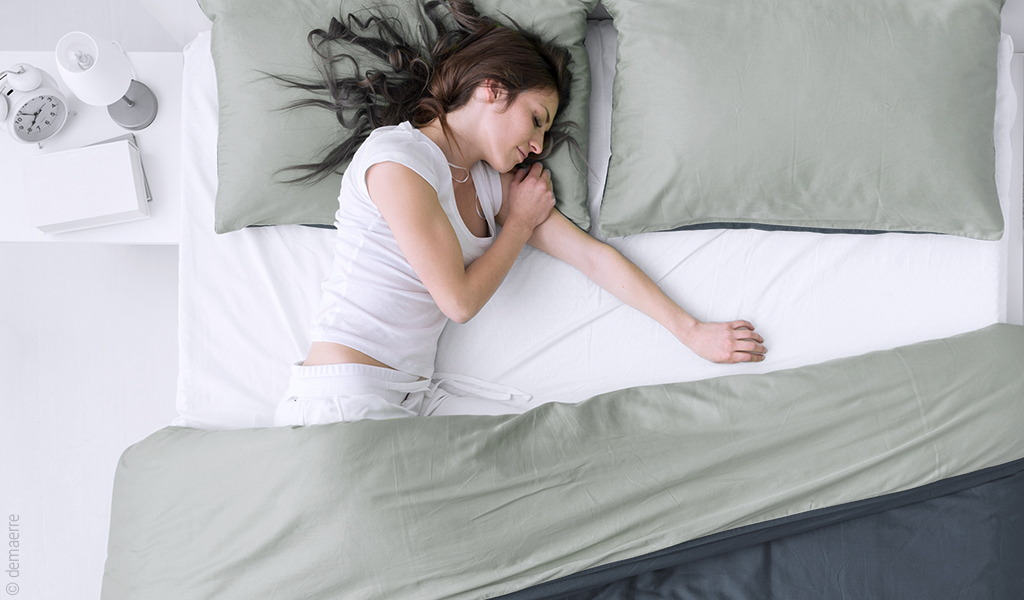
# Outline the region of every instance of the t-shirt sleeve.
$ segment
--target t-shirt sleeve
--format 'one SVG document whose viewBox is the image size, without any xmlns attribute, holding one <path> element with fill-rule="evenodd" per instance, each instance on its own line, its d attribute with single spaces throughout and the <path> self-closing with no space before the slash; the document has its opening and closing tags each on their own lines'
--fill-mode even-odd
<svg viewBox="0 0 1024 600">
<path fill-rule="evenodd" d="M 403 165 L 417 173 L 438 193 L 440 188 L 438 177 L 436 160 L 429 145 L 420 140 L 412 139 L 408 136 L 396 131 L 367 140 L 361 148 L 360 166 L 363 170 L 361 185 L 365 190 L 365 173 L 371 166 L 383 162 L 392 162 Z"/>
</svg>

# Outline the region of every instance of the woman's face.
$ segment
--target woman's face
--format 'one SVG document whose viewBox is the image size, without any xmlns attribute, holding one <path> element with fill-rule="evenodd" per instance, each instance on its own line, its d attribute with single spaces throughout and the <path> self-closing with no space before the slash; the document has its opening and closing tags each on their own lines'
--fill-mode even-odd
<svg viewBox="0 0 1024 600">
<path fill-rule="evenodd" d="M 498 92 L 486 127 L 490 142 L 490 156 L 486 161 L 498 172 L 507 172 L 522 162 L 531 154 L 539 154 L 543 148 L 545 133 L 550 129 L 558 108 L 558 96 L 554 90 L 529 90 L 519 94 L 511 105 L 506 108 L 504 92 Z"/>
</svg>

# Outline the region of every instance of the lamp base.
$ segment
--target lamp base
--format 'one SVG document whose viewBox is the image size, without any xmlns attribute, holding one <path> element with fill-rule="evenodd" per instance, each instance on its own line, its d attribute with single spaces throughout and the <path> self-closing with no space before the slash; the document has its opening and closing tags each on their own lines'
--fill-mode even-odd
<svg viewBox="0 0 1024 600">
<path fill-rule="evenodd" d="M 136 131 L 146 128 L 154 121 L 157 113 L 158 105 L 156 97 L 148 87 L 138 81 L 132 80 L 128 90 L 123 97 L 113 104 L 108 106 L 108 112 L 112 120 L 125 129 Z"/>
</svg>

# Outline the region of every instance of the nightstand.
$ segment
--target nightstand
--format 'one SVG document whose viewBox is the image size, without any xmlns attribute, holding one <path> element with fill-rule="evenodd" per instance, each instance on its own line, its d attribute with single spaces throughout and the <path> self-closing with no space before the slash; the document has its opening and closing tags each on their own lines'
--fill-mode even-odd
<svg viewBox="0 0 1024 600">
<path fill-rule="evenodd" d="M 128 52 L 137 79 L 152 89 L 158 100 L 159 108 L 155 121 L 145 129 L 135 133 L 152 196 L 149 219 L 63 233 L 43 234 L 29 222 L 26 194 L 22 180 L 20 161 L 24 157 L 82 147 L 129 133 L 108 117 L 106 108 L 87 105 L 73 95 L 59 77 L 53 52 L 0 52 L 0 70 L 23 61 L 42 69 L 56 78 L 61 89 L 68 97 L 69 109 L 77 114 L 70 116 L 62 131 L 40 146 L 19 143 L 0 130 L 0 242 L 93 242 L 131 244 L 177 244 L 179 240 L 181 191 L 180 182 L 181 104 L 183 57 L 181 53 L 161 52 Z"/>
</svg>

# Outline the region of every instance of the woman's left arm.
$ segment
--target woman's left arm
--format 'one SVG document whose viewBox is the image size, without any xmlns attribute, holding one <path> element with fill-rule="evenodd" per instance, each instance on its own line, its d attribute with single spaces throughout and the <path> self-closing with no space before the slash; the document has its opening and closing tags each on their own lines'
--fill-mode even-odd
<svg viewBox="0 0 1024 600">
<path fill-rule="evenodd" d="M 702 357 L 713 362 L 732 363 L 764 360 L 765 349 L 762 338 L 750 322 L 741 320 L 724 323 L 704 323 L 694 318 L 668 296 L 638 267 L 613 248 L 582 231 L 555 209 L 548 219 L 535 228 L 529 244 L 575 267 L 593 281 L 626 304 L 651 317 L 667 329 L 681 342 Z"/>
</svg>

